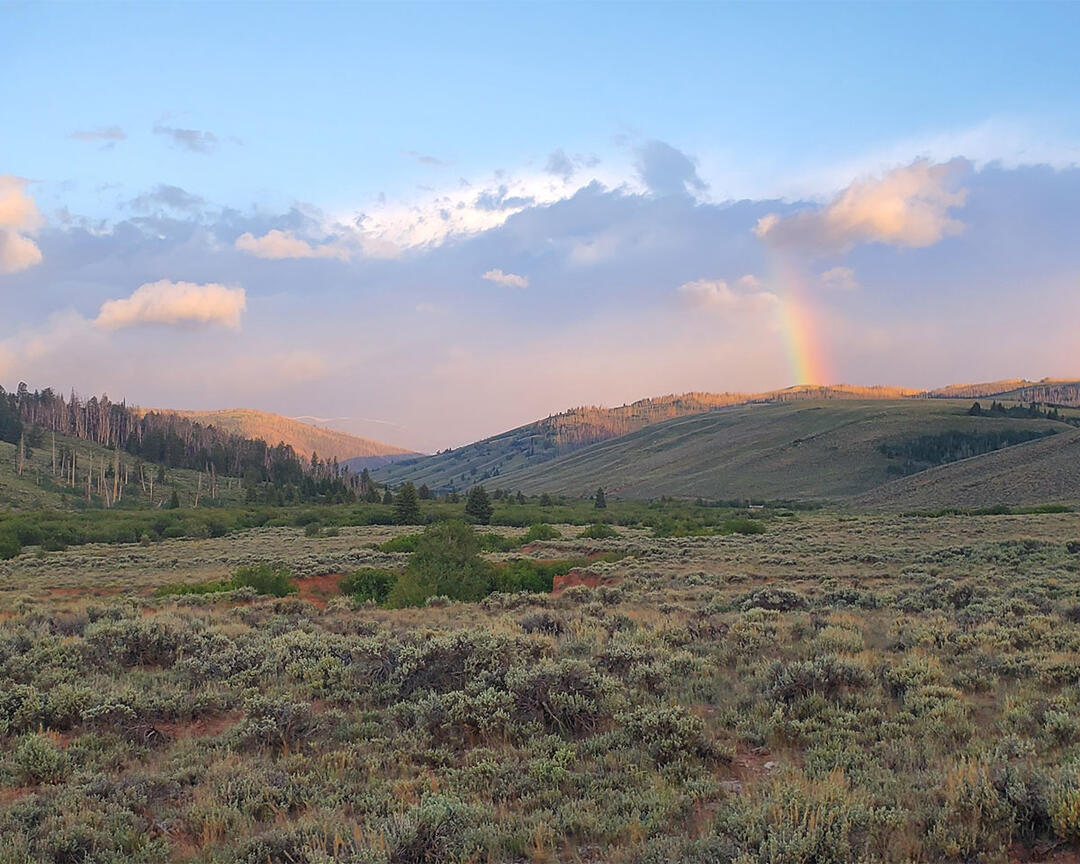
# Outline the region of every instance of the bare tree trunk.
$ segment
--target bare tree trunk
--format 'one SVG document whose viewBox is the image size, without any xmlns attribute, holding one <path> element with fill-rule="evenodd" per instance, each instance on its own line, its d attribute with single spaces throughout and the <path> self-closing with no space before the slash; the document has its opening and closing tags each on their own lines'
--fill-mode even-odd
<svg viewBox="0 0 1080 864">
<path fill-rule="evenodd" d="M 52 472 L 54 477 L 57 476 L 56 444 L 55 430 L 54 430 L 51 437 L 52 451 Z"/>
<path fill-rule="evenodd" d="M 112 498 L 115 503 L 118 496 L 120 470 L 119 449 L 114 450 L 113 473 L 113 481 Z"/>
<path fill-rule="evenodd" d="M 193 505 L 196 509 L 198 506 L 199 500 L 201 493 L 202 481 L 203 475 L 201 471 L 198 474 L 197 490 L 194 499 L 194 503 Z"/>
<path fill-rule="evenodd" d="M 24 470 L 25 460 L 25 433 L 20 435 L 20 437 L 16 457 L 16 471 L 18 476 L 22 476 Z"/>
</svg>

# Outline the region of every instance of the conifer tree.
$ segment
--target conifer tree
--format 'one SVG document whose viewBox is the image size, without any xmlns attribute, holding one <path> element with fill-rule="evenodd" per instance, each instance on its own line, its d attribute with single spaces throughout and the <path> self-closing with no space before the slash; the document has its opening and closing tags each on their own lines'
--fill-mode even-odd
<svg viewBox="0 0 1080 864">
<path fill-rule="evenodd" d="M 420 523 L 420 514 L 419 497 L 416 489 L 411 482 L 406 482 L 399 490 L 394 503 L 395 509 L 395 519 L 397 523 L 403 525 Z"/>
<path fill-rule="evenodd" d="M 465 510 L 466 515 L 474 519 L 481 524 L 489 524 L 493 511 L 493 507 L 487 494 L 482 486 L 474 486 L 470 492 L 467 499 Z"/>
</svg>

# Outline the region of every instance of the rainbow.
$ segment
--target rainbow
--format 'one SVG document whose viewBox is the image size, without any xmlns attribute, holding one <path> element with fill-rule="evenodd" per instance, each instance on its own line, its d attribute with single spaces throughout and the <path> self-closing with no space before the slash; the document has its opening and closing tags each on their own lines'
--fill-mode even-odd
<svg viewBox="0 0 1080 864">
<path fill-rule="evenodd" d="M 830 365 L 822 340 L 823 326 L 815 308 L 809 299 L 810 295 L 803 276 L 796 268 L 777 260 L 775 269 L 777 278 L 773 281 L 784 290 L 778 305 L 778 318 L 794 384 L 801 385 L 824 385 L 832 383 Z"/>
</svg>

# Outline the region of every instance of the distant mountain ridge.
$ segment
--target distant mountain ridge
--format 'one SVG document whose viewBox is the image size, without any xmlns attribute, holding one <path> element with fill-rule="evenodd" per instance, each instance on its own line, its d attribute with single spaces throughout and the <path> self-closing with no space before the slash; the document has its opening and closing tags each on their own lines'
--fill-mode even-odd
<svg viewBox="0 0 1080 864">
<path fill-rule="evenodd" d="M 590 406 L 577 407 L 464 446 L 428 456 L 400 457 L 374 471 L 377 480 L 394 484 L 408 481 L 437 490 L 462 489 L 487 480 L 498 485 L 498 478 L 643 429 L 651 425 L 682 417 L 743 405 L 842 400 L 979 399 L 996 398 L 1013 401 L 1033 401 L 1080 407 L 1080 381 L 1045 379 L 1034 383 L 1020 378 L 982 384 L 964 384 L 929 390 L 899 387 L 838 385 L 801 385 L 757 394 L 692 392 L 648 398 L 613 408 Z"/>
<path fill-rule="evenodd" d="M 309 459 L 314 452 L 323 460 L 335 459 L 340 463 L 355 459 L 376 460 L 392 457 L 416 455 L 414 451 L 272 413 L 251 409 L 230 409 L 210 411 L 191 411 L 168 409 L 145 409 L 144 414 L 152 410 L 157 413 L 176 415 L 204 425 L 210 425 L 247 438 L 262 439 L 272 446 L 282 443 L 289 445 L 299 456 Z"/>
</svg>

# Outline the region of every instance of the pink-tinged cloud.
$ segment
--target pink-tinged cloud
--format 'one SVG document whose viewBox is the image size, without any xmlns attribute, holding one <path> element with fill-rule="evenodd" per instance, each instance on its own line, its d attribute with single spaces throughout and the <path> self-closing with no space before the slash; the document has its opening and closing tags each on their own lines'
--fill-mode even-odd
<svg viewBox="0 0 1080 864">
<path fill-rule="evenodd" d="M 677 289 L 678 294 L 691 306 L 698 308 L 735 310 L 757 308 L 770 305 L 778 302 L 778 297 L 770 291 L 761 290 L 760 282 L 753 275 L 747 275 L 738 279 L 734 288 L 724 280 L 712 279 L 702 279 L 684 283 Z"/>
<path fill-rule="evenodd" d="M 877 242 L 900 247 L 927 247 L 963 230 L 963 224 L 950 216 L 950 210 L 964 206 L 967 190 L 955 188 L 956 178 L 968 165 L 962 159 L 943 164 L 934 164 L 926 160 L 917 160 L 909 165 L 896 168 L 881 177 L 853 182 L 821 210 L 801 212 L 785 217 L 770 213 L 758 221 L 754 233 L 774 246 L 797 248 L 812 252 L 844 251 L 858 244 Z"/>
<path fill-rule="evenodd" d="M 260 258 L 271 259 L 292 259 L 331 258 L 346 261 L 350 258 L 350 251 L 348 247 L 338 242 L 332 242 L 314 245 L 297 236 L 292 232 L 273 229 L 261 237 L 256 237 L 250 232 L 242 234 L 235 242 L 235 247 L 239 250 Z"/>
<path fill-rule="evenodd" d="M 199 284 L 161 280 L 142 285 L 126 298 L 105 301 L 93 324 L 101 328 L 116 329 L 147 324 L 186 325 L 216 324 L 235 329 L 239 327 L 241 315 L 247 306 L 244 288 L 232 288 L 216 283 Z"/>
<path fill-rule="evenodd" d="M 0 175 L 0 273 L 16 273 L 41 263 L 43 253 L 31 238 L 44 222 L 32 197 L 26 194 L 26 180 L 11 175 Z"/>
<path fill-rule="evenodd" d="M 483 274 L 482 278 L 493 283 L 504 287 L 524 289 L 528 287 L 529 283 L 528 277 L 510 273 L 505 273 L 500 269 L 496 268 L 488 271 Z"/>
</svg>

